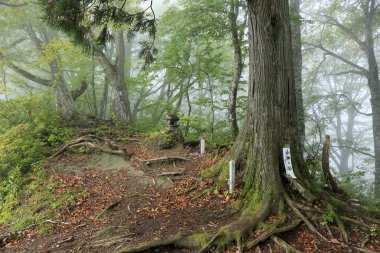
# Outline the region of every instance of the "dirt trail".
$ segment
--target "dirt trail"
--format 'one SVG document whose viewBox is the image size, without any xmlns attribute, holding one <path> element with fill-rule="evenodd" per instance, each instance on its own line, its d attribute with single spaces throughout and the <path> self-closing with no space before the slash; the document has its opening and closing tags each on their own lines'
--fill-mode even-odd
<svg viewBox="0 0 380 253">
<path fill-rule="evenodd" d="M 223 215 L 235 200 L 226 196 L 227 185 L 201 197 L 199 195 L 214 184 L 213 179 L 204 179 L 199 176 L 199 172 L 217 163 L 220 157 L 209 155 L 202 157 L 193 150 L 179 148 L 159 151 L 148 151 L 142 147 L 140 141 L 122 144 L 123 149 L 135 155 L 129 160 L 122 156 L 100 152 L 81 154 L 73 154 L 65 153 L 46 167 L 61 181 L 76 179 L 84 193 L 73 203 L 69 203 L 61 210 L 59 221 L 69 224 L 52 224 L 49 232 L 41 233 L 38 226 L 24 232 L 15 240 L 0 248 L 1 252 L 33 253 L 62 252 L 97 252 L 101 253 L 116 252 L 125 247 L 133 247 L 150 240 L 162 240 L 179 233 L 184 235 L 206 231 L 214 231 L 236 219 L 236 215 Z M 355 252 L 336 244 L 325 245 L 310 234 L 305 225 L 300 225 L 296 230 L 280 235 L 294 247 L 308 253 L 321 252 Z M 278 253 L 283 251 L 279 246 L 267 241 L 253 248 L 247 252 L 269 252 Z M 374 252 L 379 252 L 380 239 L 378 235 L 368 240 L 367 247 Z M 173 248 L 155 249 L 153 252 L 184 252 L 191 253 L 193 251 Z M 155 163 L 145 161 L 164 157 L 174 158 L 168 162 Z M 352 239 L 359 245 L 367 234 L 357 234 Z M 237 252 L 237 247 L 233 245 L 223 253 Z M 248 239 L 253 240 L 259 234 L 252 234 Z M 330 226 L 333 232 L 337 230 L 335 226 Z M 58 188 L 56 194 L 60 194 Z"/>
<path fill-rule="evenodd" d="M 37 232 L 38 227 L 26 232 L 18 239 L 8 244 L 3 248 L 4 252 L 114 252 L 123 247 L 131 247 L 148 240 L 165 238 L 180 232 L 184 234 L 215 229 L 228 222 L 227 217 L 218 218 L 220 213 L 232 202 L 223 195 L 223 190 L 218 194 L 211 194 L 192 202 L 192 199 L 206 189 L 212 181 L 204 181 L 198 176 L 198 172 L 216 161 L 209 158 L 203 158 L 187 149 L 179 148 L 163 151 L 146 151 L 141 147 L 139 142 L 125 144 L 125 149 L 134 153 L 135 157 L 128 161 L 123 157 L 99 152 L 92 154 L 65 154 L 55 161 L 50 163 L 49 168 L 61 179 L 79 178 L 85 193 L 74 205 L 67 206 L 60 219 L 70 225 L 58 224 L 52 224 L 53 228 L 47 233 L 42 234 Z M 141 161 L 160 157 L 182 157 L 186 161 L 164 163 L 152 166 Z M 110 206 L 109 210 L 103 211 Z"/>
</svg>

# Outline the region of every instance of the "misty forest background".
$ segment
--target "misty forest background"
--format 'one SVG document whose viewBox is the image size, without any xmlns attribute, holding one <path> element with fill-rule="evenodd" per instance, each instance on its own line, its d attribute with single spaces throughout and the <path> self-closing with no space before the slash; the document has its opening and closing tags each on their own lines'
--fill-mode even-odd
<svg viewBox="0 0 380 253">
<path fill-rule="evenodd" d="M 0 199 L 9 206 L 0 207 L 2 213 L 0 218 L 4 222 L 9 215 L 17 190 L 15 186 L 25 185 L 25 176 L 36 171 L 51 148 L 63 143 L 69 139 L 70 131 L 64 126 L 68 122 L 82 122 L 100 120 L 112 120 L 117 126 L 126 127 L 128 131 L 146 133 L 150 136 L 155 136 L 166 127 L 167 114 L 179 115 L 181 130 L 186 140 L 195 140 L 204 137 L 210 147 L 228 146 L 232 144 L 244 119 L 247 105 L 248 61 L 248 46 L 247 11 L 243 0 L 220 1 L 206 0 L 152 1 L 128 1 L 124 7 L 131 13 L 146 11 L 141 18 L 142 26 L 135 30 L 129 25 L 115 25 L 106 30 L 97 27 L 92 33 L 101 35 L 97 39 L 104 39 L 105 47 L 98 47 L 96 39 L 91 37 L 87 49 L 83 44 L 73 43 L 73 36 L 48 26 L 38 3 L 31 1 L 0 0 Z M 380 83 L 378 78 L 380 54 L 380 19 L 378 2 L 375 13 L 371 19 L 362 2 L 377 2 L 352 0 L 342 1 L 327 1 L 291 0 L 292 27 L 301 27 L 302 40 L 294 39 L 293 44 L 302 43 L 302 76 L 297 77 L 302 86 L 304 116 L 298 120 L 305 121 L 304 156 L 308 163 L 308 167 L 316 181 L 324 181 L 319 164 L 325 135 L 329 135 L 332 141 L 330 159 L 330 165 L 342 188 L 357 197 L 371 202 L 380 199 L 380 180 L 375 180 L 375 174 L 380 175 L 380 122 L 375 113 L 376 108 L 380 111 Z M 379 149 L 376 153 L 374 139 Z M 40 1 L 46 4 L 50 1 Z"/>
</svg>

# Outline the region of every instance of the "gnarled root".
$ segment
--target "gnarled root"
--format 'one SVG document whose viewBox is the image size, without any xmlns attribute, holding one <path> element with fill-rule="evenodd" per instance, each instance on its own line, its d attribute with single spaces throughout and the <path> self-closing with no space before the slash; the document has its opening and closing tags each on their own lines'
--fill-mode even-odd
<svg viewBox="0 0 380 253">
<path fill-rule="evenodd" d="M 244 247 L 245 251 L 246 250 L 250 249 L 255 246 L 259 243 L 264 241 L 273 235 L 281 233 L 292 230 L 302 223 L 303 221 L 300 219 L 296 219 L 291 223 L 287 225 L 280 227 L 276 227 L 268 230 L 264 232 L 254 240 L 250 242 L 247 243 Z"/>
<path fill-rule="evenodd" d="M 268 198 L 263 204 L 261 209 L 257 211 L 252 210 L 248 208 L 238 219 L 238 220 L 232 223 L 221 228 L 217 234 L 198 252 L 203 253 L 209 251 L 209 249 L 215 246 L 216 248 L 216 252 L 220 252 L 222 250 L 232 242 L 234 241 L 241 242 L 241 240 L 247 233 L 251 231 L 256 227 L 258 223 L 264 220 L 268 217 L 271 212 L 272 200 Z"/>
<path fill-rule="evenodd" d="M 169 239 L 163 240 L 154 240 L 150 242 L 141 244 L 135 247 L 129 248 L 125 248 L 118 251 L 120 253 L 132 253 L 143 252 L 152 249 L 160 247 L 172 245 L 179 241 L 183 238 L 183 235 L 179 234 L 176 235 L 168 238 Z"/>
<path fill-rule="evenodd" d="M 58 151 L 51 156 L 51 158 L 55 158 L 58 157 L 64 153 L 69 150 L 69 148 L 83 147 L 87 147 L 91 149 L 97 150 L 102 152 L 111 154 L 124 156 L 129 158 L 133 155 L 127 152 L 123 149 L 118 146 L 117 144 L 110 140 L 92 135 L 86 135 L 88 136 L 83 136 L 69 142 L 68 142 L 61 147 Z"/>
<path fill-rule="evenodd" d="M 275 236 L 271 236 L 271 240 L 277 244 L 281 247 L 284 248 L 287 253 L 302 253 L 302 252 L 293 247 L 283 240 Z"/>
</svg>

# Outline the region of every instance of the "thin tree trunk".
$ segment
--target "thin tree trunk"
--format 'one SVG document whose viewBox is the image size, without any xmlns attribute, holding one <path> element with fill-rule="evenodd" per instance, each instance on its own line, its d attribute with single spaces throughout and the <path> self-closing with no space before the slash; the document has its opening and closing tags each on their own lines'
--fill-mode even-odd
<svg viewBox="0 0 380 253">
<path fill-rule="evenodd" d="M 296 93 L 297 113 L 297 120 L 298 130 L 299 142 L 302 148 L 304 147 L 305 135 L 305 123 L 303 103 L 302 86 L 302 54 L 301 47 L 302 49 L 301 35 L 301 31 L 300 24 L 301 26 L 300 7 L 300 0 L 290 0 L 290 13 L 292 17 L 291 20 L 292 44 L 293 58 L 294 76 Z"/>
<path fill-rule="evenodd" d="M 365 25 L 365 37 L 366 51 L 368 62 L 368 85 L 370 90 L 371 96 L 371 106 L 372 110 L 373 130 L 374 142 L 375 160 L 375 179 L 374 192 L 375 198 L 380 199 L 380 89 L 379 70 L 374 49 L 374 44 L 372 24 L 374 17 L 376 0 L 369 0 L 364 7 Z"/>
<path fill-rule="evenodd" d="M 99 112 L 98 111 L 97 101 L 95 85 L 95 66 L 94 62 L 92 62 L 91 79 L 92 94 L 92 98 L 94 111 L 94 115 L 97 116 Z"/>
<path fill-rule="evenodd" d="M 230 30 L 233 48 L 234 48 L 234 74 L 232 84 L 229 89 L 229 103 L 228 108 L 230 128 L 233 138 L 236 138 L 239 132 L 239 128 L 238 128 L 236 111 L 237 95 L 238 88 L 244 64 L 243 63 L 242 53 L 241 46 L 241 42 L 238 31 L 238 26 L 237 22 L 239 11 L 239 1 L 235 0 L 231 0 L 230 3 L 229 17 L 230 25 Z"/>
</svg>

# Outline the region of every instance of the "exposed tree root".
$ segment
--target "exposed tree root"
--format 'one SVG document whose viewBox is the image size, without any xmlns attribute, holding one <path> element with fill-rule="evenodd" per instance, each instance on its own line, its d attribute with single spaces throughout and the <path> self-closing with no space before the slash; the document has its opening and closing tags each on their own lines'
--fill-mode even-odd
<svg viewBox="0 0 380 253">
<path fill-rule="evenodd" d="M 189 159 L 181 157 L 163 157 L 152 159 L 146 159 L 146 160 L 135 157 L 143 166 L 151 167 L 158 166 L 166 164 L 174 164 L 177 162 L 186 162 L 190 161 Z"/>
<path fill-rule="evenodd" d="M 105 208 L 97 215 L 96 219 L 97 219 L 105 214 L 109 211 L 111 210 L 120 204 L 122 200 L 122 198 L 118 199 L 117 201 L 115 201 L 111 204 Z"/>
<path fill-rule="evenodd" d="M 57 152 L 53 154 L 50 158 L 54 158 L 59 156 L 69 150 L 69 148 L 83 147 L 87 147 L 91 149 L 97 150 L 102 152 L 111 154 L 118 155 L 130 158 L 132 155 L 121 148 L 115 143 L 112 141 L 105 138 L 100 137 L 91 134 L 84 136 L 80 137 L 75 140 L 68 142 L 61 147 Z M 101 141 L 103 145 L 99 144 Z"/>
<path fill-rule="evenodd" d="M 335 212 L 333 208 L 330 204 L 327 204 L 328 210 L 330 212 L 334 215 L 334 218 L 338 226 L 340 232 L 345 243 L 348 243 L 348 235 L 344 225 L 340 218 Z"/>
<path fill-rule="evenodd" d="M 350 249 L 366 253 L 375 253 L 363 247 L 359 248 L 348 245 L 349 239 L 348 234 L 344 226 L 343 221 L 353 223 L 367 229 L 371 227 L 367 224 L 363 225 L 357 220 L 344 216 L 338 215 L 331 205 L 326 204 L 327 210 L 333 214 L 336 222 L 341 233 L 344 243 L 335 239 L 329 240 L 323 236 L 311 222 L 300 210 L 322 214 L 323 210 L 311 208 L 296 202 L 285 193 L 284 196 L 286 203 L 300 219 L 294 219 L 291 223 L 284 224 L 287 219 L 283 216 L 270 224 L 264 224 L 263 232 L 256 238 L 252 241 L 244 243 L 243 239 L 247 234 L 255 229 L 259 223 L 265 220 L 270 215 L 273 208 L 273 204 L 271 200 L 267 200 L 262 204 L 260 209 L 254 209 L 248 208 L 243 210 L 243 212 L 237 220 L 219 229 L 217 232 L 204 234 L 196 234 L 188 236 L 178 234 L 163 240 L 156 240 L 141 244 L 135 247 L 122 249 L 118 252 L 132 253 L 137 252 L 151 252 L 154 248 L 158 248 L 170 246 L 196 249 L 200 249 L 198 253 L 213 252 L 220 252 L 230 245 L 232 242 L 236 242 L 238 248 L 238 252 L 243 252 L 256 246 L 260 243 L 270 238 L 275 243 L 289 252 L 299 253 L 300 251 L 274 235 L 292 230 L 295 228 L 303 222 L 304 222 L 310 231 L 320 240 L 325 243 L 334 243 Z M 119 240 L 119 238 L 114 239 Z"/>
<path fill-rule="evenodd" d="M 258 237 L 254 240 L 250 242 L 246 243 L 246 244 L 244 247 L 245 251 L 246 250 L 250 249 L 255 246 L 259 243 L 264 241 L 273 235 L 289 231 L 295 228 L 302 223 L 302 220 L 301 219 L 297 219 L 288 225 L 281 227 L 277 227 L 278 223 L 273 229 L 269 229 L 269 230 L 264 232 Z"/>
<path fill-rule="evenodd" d="M 314 201 L 316 198 L 311 192 L 304 187 L 295 179 L 290 176 L 291 175 L 285 174 L 285 176 L 291 184 L 297 191 L 297 192 L 301 194 L 301 196 L 311 203 L 314 202 Z"/>
<path fill-rule="evenodd" d="M 272 204 L 272 199 L 266 199 L 259 210 L 252 210 L 249 208 L 243 212 L 241 216 L 234 222 L 221 228 L 215 235 L 198 253 L 203 253 L 209 251 L 214 245 L 216 248 L 216 252 L 220 252 L 233 241 L 239 242 L 245 235 L 256 227 L 259 222 L 264 221 L 268 217 L 271 212 Z"/>
<path fill-rule="evenodd" d="M 299 217 L 303 220 L 313 234 L 315 234 L 318 238 L 324 242 L 328 243 L 328 241 L 312 224 L 297 208 L 289 196 L 285 195 L 285 199 L 288 205 L 297 215 Z"/>
<path fill-rule="evenodd" d="M 148 250 L 160 247 L 166 246 L 173 245 L 183 239 L 183 235 L 179 234 L 178 235 L 172 236 L 165 240 L 154 240 L 150 242 L 141 244 L 135 247 L 129 248 L 124 248 L 117 252 L 121 253 L 134 253 L 148 251 Z"/>
<path fill-rule="evenodd" d="M 46 220 L 45 220 L 38 223 L 32 224 L 20 230 L 18 230 L 14 232 L 8 232 L 4 234 L 0 234 L 0 247 L 2 247 L 7 244 L 13 240 L 15 240 L 17 237 L 30 229 L 31 229 L 37 226 L 48 223 L 49 224 L 57 224 L 68 225 L 71 223 L 65 222 L 49 220 L 50 219 Z"/>
<path fill-rule="evenodd" d="M 131 240 L 128 236 L 132 235 L 130 233 L 126 233 L 117 236 L 104 239 L 92 242 L 89 246 L 90 247 L 105 247 L 113 245 L 117 243 L 124 242 Z"/>
<path fill-rule="evenodd" d="M 271 240 L 275 243 L 279 245 L 281 247 L 285 249 L 286 253 L 303 253 L 297 249 L 293 247 L 283 240 L 275 236 L 271 236 Z"/>
</svg>

